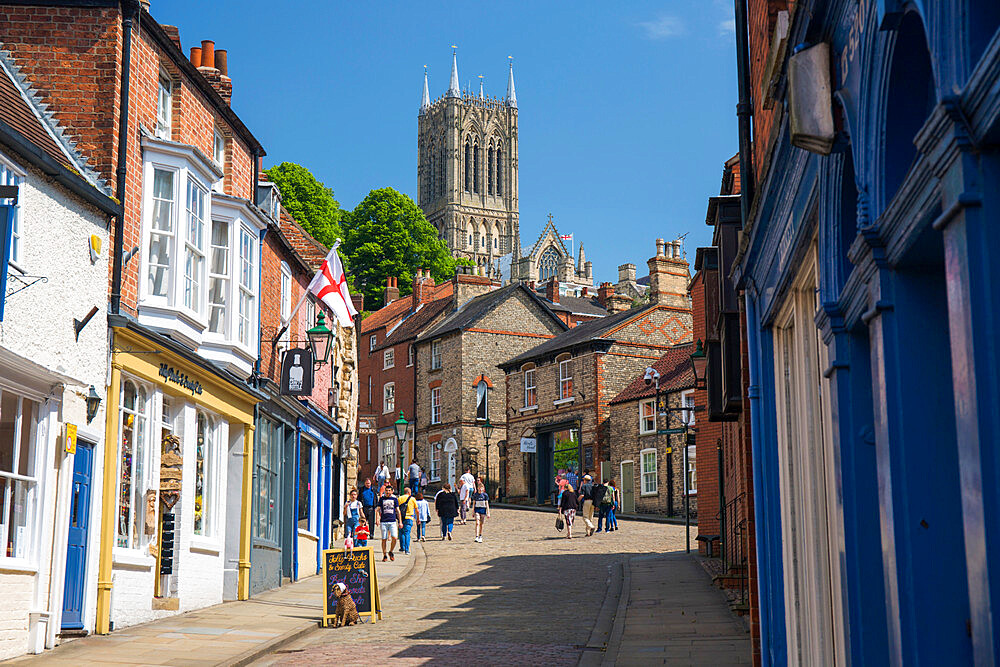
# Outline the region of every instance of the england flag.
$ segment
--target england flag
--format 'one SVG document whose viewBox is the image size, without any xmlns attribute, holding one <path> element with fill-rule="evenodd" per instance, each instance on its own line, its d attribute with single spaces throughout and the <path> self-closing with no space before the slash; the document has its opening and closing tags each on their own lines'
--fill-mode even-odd
<svg viewBox="0 0 1000 667">
<path fill-rule="evenodd" d="M 309 284 L 308 290 L 335 313 L 341 326 L 348 327 L 353 326 L 353 318 L 358 314 L 352 302 L 343 266 L 337 250 L 339 241 L 331 249 L 320 269 Z"/>
</svg>

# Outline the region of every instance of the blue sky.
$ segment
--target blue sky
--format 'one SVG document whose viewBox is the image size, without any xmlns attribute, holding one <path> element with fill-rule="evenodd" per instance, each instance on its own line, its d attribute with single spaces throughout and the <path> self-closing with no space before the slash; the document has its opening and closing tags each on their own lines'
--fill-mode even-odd
<svg viewBox="0 0 1000 667">
<path fill-rule="evenodd" d="M 287 160 L 305 165 L 334 191 L 343 208 L 353 208 L 371 189 L 389 186 L 416 197 L 416 131 L 424 65 L 428 65 L 432 99 L 446 92 L 453 44 L 457 45 L 462 87 L 485 74 L 486 94 L 503 95 L 506 87 L 508 54 L 514 57 L 520 128 L 520 226 L 522 246 L 532 245 L 550 212 L 561 232 L 583 241 L 597 281 L 617 279 L 617 264 L 634 261 L 642 276 L 656 237 L 671 239 L 688 232 L 686 250 L 693 263 L 694 247 L 710 243 L 710 230 L 704 225 L 707 197 L 718 193 L 723 162 L 737 151 L 735 52 L 731 2 L 720 0 L 668 0 L 661 2 L 334 2 L 214 0 L 208 13 L 203 2 L 191 0 L 152 0 L 152 12 L 160 23 L 178 25 L 185 52 L 207 38 L 229 52 L 229 71 L 234 83 L 233 107 L 266 148 L 265 166 Z"/>
</svg>

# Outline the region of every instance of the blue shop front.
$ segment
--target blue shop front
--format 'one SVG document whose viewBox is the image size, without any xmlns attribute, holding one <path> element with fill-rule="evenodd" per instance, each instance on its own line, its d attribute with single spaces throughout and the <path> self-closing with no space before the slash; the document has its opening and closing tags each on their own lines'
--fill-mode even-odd
<svg viewBox="0 0 1000 667">
<path fill-rule="evenodd" d="M 756 114 L 764 97 L 773 96 L 774 132 L 755 191 L 747 187 L 742 231 L 722 241 L 719 252 L 743 296 L 748 340 L 762 664 L 996 664 L 1000 657 L 1000 533 L 1000 149 L 1000 3 L 990 0 L 932 3 L 895 0 L 796 2 L 788 24 L 786 57 L 769 73 L 768 92 L 754 91 Z M 803 139 L 802 130 L 818 117 L 831 132 Z M 741 146 L 741 164 L 749 166 L 749 152 Z"/>
<path fill-rule="evenodd" d="M 296 494 L 293 500 L 297 520 L 294 565 L 296 579 L 321 572 L 321 551 L 338 545 L 333 544 L 333 521 L 340 518 L 344 475 L 337 445 L 341 431 L 338 425 L 305 401 L 301 401 L 308 413 L 298 419 L 294 471 Z"/>
</svg>

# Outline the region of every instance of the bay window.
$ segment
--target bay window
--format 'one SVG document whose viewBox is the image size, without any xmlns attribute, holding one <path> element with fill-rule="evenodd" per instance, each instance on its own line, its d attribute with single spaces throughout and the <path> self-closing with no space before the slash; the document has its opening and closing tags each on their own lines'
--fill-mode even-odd
<svg viewBox="0 0 1000 667">
<path fill-rule="evenodd" d="M 254 240 L 255 236 L 247 227 L 240 227 L 240 272 L 239 289 L 240 293 L 239 306 L 239 342 L 247 347 L 251 347 L 253 333 L 254 315 Z"/>
<path fill-rule="evenodd" d="M 170 292 L 171 274 L 171 251 L 173 243 L 174 217 L 174 184 L 175 172 L 156 168 L 153 171 L 152 196 L 152 211 L 150 233 L 149 266 L 149 293 L 154 296 L 168 297 Z"/>
<path fill-rule="evenodd" d="M 4 558 L 30 559 L 34 556 L 32 546 L 35 531 L 40 523 L 36 518 L 36 510 L 40 501 L 38 495 L 39 471 L 36 465 L 36 446 L 40 407 L 37 402 L 10 391 L 2 390 L 0 394 L 0 550 L 0 561 Z"/>
<path fill-rule="evenodd" d="M 204 253 L 203 243 L 204 231 L 205 201 L 206 192 L 191 178 L 187 182 L 187 230 L 185 252 L 184 306 L 199 314 L 201 310 L 201 289 L 203 281 Z"/>
<path fill-rule="evenodd" d="M 214 220 L 212 224 L 212 230 L 209 269 L 209 328 L 211 332 L 225 335 L 228 331 L 227 322 L 227 306 L 229 290 L 229 276 L 230 268 L 229 251 L 229 238 L 230 226 L 226 221 Z"/>
<path fill-rule="evenodd" d="M 138 549 L 142 546 L 145 509 L 144 495 L 147 472 L 149 467 L 150 449 L 148 442 L 148 400 L 146 388 L 127 379 L 123 383 L 119 413 L 120 429 L 120 439 L 118 455 L 118 494 L 117 533 L 116 546 L 125 548 Z"/>
</svg>

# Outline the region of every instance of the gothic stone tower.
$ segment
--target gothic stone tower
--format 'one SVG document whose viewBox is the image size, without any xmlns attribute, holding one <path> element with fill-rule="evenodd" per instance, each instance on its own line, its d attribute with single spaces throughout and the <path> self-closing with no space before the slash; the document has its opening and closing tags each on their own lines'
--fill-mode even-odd
<svg viewBox="0 0 1000 667">
<path fill-rule="evenodd" d="M 511 64 L 506 98 L 484 97 L 481 83 L 479 95 L 460 90 L 457 68 L 457 58 L 454 54 L 450 85 L 446 95 L 431 102 L 425 73 L 423 96 L 418 118 L 418 202 L 430 222 L 435 225 L 454 256 L 472 259 L 480 268 L 496 273 L 500 256 L 511 254 L 515 264 L 520 252 L 518 212 L 518 112 Z"/>
</svg>

